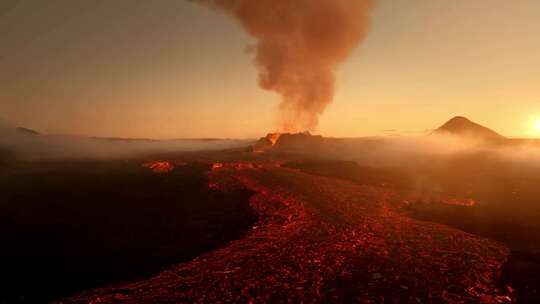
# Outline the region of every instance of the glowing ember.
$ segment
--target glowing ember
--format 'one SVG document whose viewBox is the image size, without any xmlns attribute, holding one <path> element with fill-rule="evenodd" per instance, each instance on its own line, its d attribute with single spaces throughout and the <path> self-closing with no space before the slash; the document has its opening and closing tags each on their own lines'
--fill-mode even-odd
<svg viewBox="0 0 540 304">
<path fill-rule="evenodd" d="M 223 163 L 214 163 L 212 166 L 212 170 L 217 170 L 222 168 L 223 167 Z"/>
<path fill-rule="evenodd" d="M 478 202 L 473 199 L 469 198 L 464 199 L 458 198 L 449 198 L 451 199 L 444 200 L 443 203 L 446 204 L 463 206 L 467 206 L 469 207 L 474 206 L 478 204 Z"/>
<path fill-rule="evenodd" d="M 212 166 L 212 170 L 215 171 L 221 169 L 234 169 L 238 170 L 243 169 L 254 169 L 261 168 L 261 166 L 253 163 L 241 162 L 233 162 L 229 163 L 214 163 Z"/>
<path fill-rule="evenodd" d="M 270 134 L 269 139 L 271 142 L 273 147 L 275 145 L 281 136 L 281 134 L 279 133 L 272 133 L 274 134 Z"/>
<path fill-rule="evenodd" d="M 166 161 L 152 161 L 154 162 L 149 162 L 142 165 L 142 166 L 151 170 L 156 173 L 162 174 L 167 173 L 171 171 L 175 168 L 175 165 L 170 162 Z"/>
<path fill-rule="evenodd" d="M 275 146 L 280 139 L 284 134 L 282 133 L 269 133 L 264 137 L 259 140 L 253 147 L 253 151 L 256 153 L 262 153 L 272 149 L 271 148 Z"/>
</svg>

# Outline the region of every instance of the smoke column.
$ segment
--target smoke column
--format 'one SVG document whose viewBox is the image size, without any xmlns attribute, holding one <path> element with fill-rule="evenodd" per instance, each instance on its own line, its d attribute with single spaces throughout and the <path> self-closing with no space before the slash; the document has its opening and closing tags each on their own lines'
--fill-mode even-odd
<svg viewBox="0 0 540 304">
<path fill-rule="evenodd" d="M 368 25 L 368 13 L 374 0 L 192 0 L 197 2 L 220 8 L 235 17 L 247 32 L 257 39 L 255 63 L 259 72 L 259 81 L 261 88 L 279 93 L 282 97 L 280 108 L 280 131 L 294 132 L 317 129 L 319 117 L 333 100 L 335 89 L 335 78 L 334 71 L 337 65 L 344 61 L 365 36 Z"/>
</svg>

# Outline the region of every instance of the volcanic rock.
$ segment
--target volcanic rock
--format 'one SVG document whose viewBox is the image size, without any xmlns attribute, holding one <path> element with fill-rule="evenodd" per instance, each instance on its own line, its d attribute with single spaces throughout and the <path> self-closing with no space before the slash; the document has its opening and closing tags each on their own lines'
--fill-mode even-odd
<svg viewBox="0 0 540 304">
<path fill-rule="evenodd" d="M 254 146 L 254 150 L 259 152 L 271 150 L 273 151 L 288 152 L 302 152 L 313 151 L 313 149 L 320 149 L 325 139 L 319 135 L 312 135 L 308 132 L 303 132 L 301 133 L 271 133 L 259 140 Z"/>
<path fill-rule="evenodd" d="M 257 152 L 261 152 L 271 149 L 274 144 L 271 140 L 272 136 L 276 136 L 273 134 L 279 134 L 277 133 L 270 133 L 266 136 L 261 138 L 257 141 L 253 147 L 253 150 Z"/>
</svg>

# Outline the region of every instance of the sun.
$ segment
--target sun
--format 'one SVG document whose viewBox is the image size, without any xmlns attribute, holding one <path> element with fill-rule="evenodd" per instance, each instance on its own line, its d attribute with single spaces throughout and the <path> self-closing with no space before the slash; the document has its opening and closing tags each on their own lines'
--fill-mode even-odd
<svg viewBox="0 0 540 304">
<path fill-rule="evenodd" d="M 540 118 L 537 118 L 537 119 L 533 121 L 533 127 L 536 132 L 540 133 Z"/>
</svg>

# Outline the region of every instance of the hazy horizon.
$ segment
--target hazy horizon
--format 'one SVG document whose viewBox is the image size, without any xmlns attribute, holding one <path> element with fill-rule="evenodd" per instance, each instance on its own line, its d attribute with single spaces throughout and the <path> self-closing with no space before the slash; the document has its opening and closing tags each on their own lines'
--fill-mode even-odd
<svg viewBox="0 0 540 304">
<path fill-rule="evenodd" d="M 382 130 L 380 134 L 369 134 L 354 136 L 333 136 L 311 131 L 287 132 L 267 131 L 251 137 L 166 137 L 162 138 L 142 137 L 135 136 L 131 137 L 114 136 L 85 134 L 69 133 L 48 133 L 41 130 L 29 128 L 22 125 L 17 125 L 8 120 L 4 119 L 0 116 L 0 131 L 3 129 L 22 129 L 31 132 L 36 132 L 40 135 L 44 135 L 56 137 L 83 137 L 101 139 L 136 140 L 161 141 L 190 140 L 236 140 L 245 141 L 256 140 L 273 133 L 284 134 L 296 134 L 308 132 L 311 135 L 321 136 L 329 138 L 334 138 L 351 139 L 360 138 L 409 137 L 413 138 L 418 137 L 428 136 L 449 121 L 463 116 L 457 115 L 436 126 L 419 131 L 401 132 L 398 130 L 391 129 L 387 130 Z M 540 139 L 540 137 L 512 136 L 506 136 L 494 130 L 488 126 L 484 126 L 504 137 L 508 139 L 532 139 L 530 140 Z M 455 137 L 461 137 L 457 133 Z M 473 119 L 469 121 L 476 123 Z"/>
</svg>

